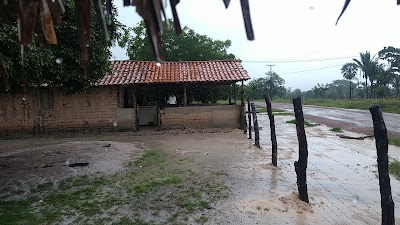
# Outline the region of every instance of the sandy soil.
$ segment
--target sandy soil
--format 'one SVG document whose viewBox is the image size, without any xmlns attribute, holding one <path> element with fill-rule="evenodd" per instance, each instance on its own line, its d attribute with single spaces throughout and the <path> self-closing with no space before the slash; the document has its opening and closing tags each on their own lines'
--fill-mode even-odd
<svg viewBox="0 0 400 225">
<path fill-rule="evenodd" d="M 208 224 L 380 224 L 380 204 L 375 152 L 373 139 L 365 139 L 364 141 L 343 139 L 339 138 L 325 126 L 319 126 L 306 129 L 309 146 L 309 164 L 307 172 L 309 189 L 310 205 L 298 200 L 293 163 L 297 158 L 297 139 L 294 125 L 285 123 L 292 116 L 275 116 L 278 142 L 278 167 L 276 168 L 270 164 L 271 160 L 268 120 L 266 114 L 259 114 L 259 121 L 261 128 L 261 148 L 255 147 L 240 130 L 221 130 L 150 132 L 138 134 L 128 133 L 116 133 L 89 137 L 59 138 L 55 141 L 51 138 L 44 140 L 40 148 L 41 139 L 6 140 L 0 142 L 0 146 L 12 142 L 12 147 L 2 148 L 0 152 L 0 167 L 2 171 L 0 175 L 1 193 L 10 193 L 18 187 L 28 190 L 31 185 L 46 181 L 56 181 L 67 177 L 101 172 L 112 173 L 121 169 L 129 162 L 139 157 L 144 149 L 159 149 L 189 160 L 187 166 L 205 176 L 215 173 L 215 178 L 224 182 L 230 189 L 229 198 L 213 203 L 212 207 L 200 213 L 208 217 Z M 392 178 L 393 199 L 396 205 L 396 220 L 400 221 L 400 212 L 397 206 L 400 202 L 400 182 Z M 391 146 L 389 151 L 391 156 L 400 159 L 399 148 Z M 88 162 L 88 166 L 70 168 L 69 163 Z M 36 147 L 26 148 L 32 142 Z M 349 135 L 358 135 L 355 133 L 345 132 Z"/>
</svg>

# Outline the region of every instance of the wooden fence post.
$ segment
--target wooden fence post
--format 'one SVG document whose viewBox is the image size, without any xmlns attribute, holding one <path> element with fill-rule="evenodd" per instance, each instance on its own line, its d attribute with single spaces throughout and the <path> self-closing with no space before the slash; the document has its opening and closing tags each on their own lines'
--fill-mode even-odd
<svg viewBox="0 0 400 225">
<path fill-rule="evenodd" d="M 265 96 L 264 97 L 266 102 L 267 110 L 270 122 L 271 137 L 272 149 L 272 163 L 276 168 L 277 164 L 277 144 L 275 128 L 274 116 L 272 113 L 272 109 L 271 102 L 268 94 Z"/>
<path fill-rule="evenodd" d="M 305 131 L 304 126 L 304 118 L 302 109 L 301 98 L 299 97 L 293 99 L 294 110 L 296 121 L 296 128 L 299 145 L 299 160 L 294 162 L 295 170 L 297 177 L 297 183 L 299 194 L 300 200 L 308 203 L 309 201 L 308 195 L 306 178 L 306 174 L 308 155 L 308 149 Z"/>
<path fill-rule="evenodd" d="M 382 220 L 382 225 L 395 225 L 394 208 L 394 203 L 392 199 L 390 180 L 388 168 L 388 139 L 386 126 L 379 106 L 375 104 L 375 105 L 370 107 L 369 109 L 372 116 L 374 131 L 377 153 L 377 157 L 379 180 L 381 198 Z"/>
<path fill-rule="evenodd" d="M 259 140 L 259 130 L 257 117 L 255 105 L 254 103 L 251 103 L 252 112 L 253 116 L 254 125 L 255 141 L 255 145 L 258 147 L 260 147 Z"/>
<path fill-rule="evenodd" d="M 247 102 L 248 110 L 247 109 L 248 117 L 248 129 L 249 135 L 248 139 L 252 139 L 252 133 L 251 118 L 252 115 L 251 110 L 250 100 L 248 96 L 247 98 Z"/>
</svg>

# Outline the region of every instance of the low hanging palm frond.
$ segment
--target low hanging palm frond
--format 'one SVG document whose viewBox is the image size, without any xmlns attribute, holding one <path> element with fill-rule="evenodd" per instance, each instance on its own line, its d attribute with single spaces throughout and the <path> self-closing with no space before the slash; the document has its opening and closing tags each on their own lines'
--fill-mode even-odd
<svg viewBox="0 0 400 225">
<path fill-rule="evenodd" d="M 336 26 L 338 24 L 339 20 L 347 8 L 351 0 L 346 0 L 342 10 L 336 22 Z"/>
</svg>

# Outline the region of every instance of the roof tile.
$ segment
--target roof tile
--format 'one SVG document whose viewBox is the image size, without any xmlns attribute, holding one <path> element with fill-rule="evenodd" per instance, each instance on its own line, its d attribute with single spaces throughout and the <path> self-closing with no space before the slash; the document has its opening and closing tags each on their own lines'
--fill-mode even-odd
<svg viewBox="0 0 400 225">
<path fill-rule="evenodd" d="M 171 62 L 162 62 L 160 66 L 156 66 L 156 62 L 148 61 L 133 61 L 125 60 L 123 61 L 111 61 L 111 73 L 107 73 L 97 84 L 98 86 L 111 85 L 136 84 L 169 83 L 206 82 L 234 82 L 251 79 L 250 78 L 242 66 L 239 60 L 225 60 L 203 61 L 193 61 Z"/>
</svg>

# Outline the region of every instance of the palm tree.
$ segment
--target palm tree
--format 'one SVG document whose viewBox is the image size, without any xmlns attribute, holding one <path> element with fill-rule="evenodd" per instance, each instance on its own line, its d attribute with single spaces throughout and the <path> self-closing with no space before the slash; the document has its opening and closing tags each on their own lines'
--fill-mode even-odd
<svg viewBox="0 0 400 225">
<path fill-rule="evenodd" d="M 353 59 L 357 65 L 363 72 L 363 76 L 365 79 L 365 98 L 369 97 L 368 96 L 368 92 L 367 88 L 368 84 L 367 83 L 369 77 L 371 82 L 371 86 L 372 86 L 377 69 L 378 64 L 378 60 L 374 55 L 371 59 L 371 55 L 369 51 L 364 52 L 366 53 L 360 53 L 360 60 L 356 59 Z"/>
<path fill-rule="evenodd" d="M 350 89 L 349 95 L 350 100 L 351 98 L 352 82 L 351 80 L 355 77 L 356 73 L 357 75 L 358 65 L 354 63 L 347 63 L 342 66 L 341 71 L 345 79 L 349 80 L 349 91 Z"/>
</svg>

